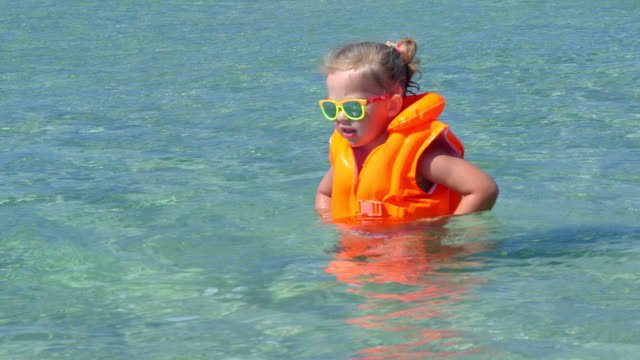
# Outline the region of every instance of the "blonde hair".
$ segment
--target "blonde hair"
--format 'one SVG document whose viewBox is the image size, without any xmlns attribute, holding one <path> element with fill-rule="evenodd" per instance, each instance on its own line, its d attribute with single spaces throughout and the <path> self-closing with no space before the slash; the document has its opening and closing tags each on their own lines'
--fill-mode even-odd
<svg viewBox="0 0 640 360">
<path fill-rule="evenodd" d="M 337 71 L 354 70 L 360 70 L 367 71 L 372 78 L 383 88 L 390 92 L 394 87 L 401 86 L 403 96 L 408 93 L 415 94 L 419 89 L 419 84 L 411 79 L 416 73 L 420 75 L 419 66 L 419 60 L 415 58 L 417 51 L 417 42 L 412 38 L 406 37 L 395 43 L 360 42 L 347 44 L 340 48 L 332 49 L 325 55 L 322 70 L 327 74 Z"/>
</svg>

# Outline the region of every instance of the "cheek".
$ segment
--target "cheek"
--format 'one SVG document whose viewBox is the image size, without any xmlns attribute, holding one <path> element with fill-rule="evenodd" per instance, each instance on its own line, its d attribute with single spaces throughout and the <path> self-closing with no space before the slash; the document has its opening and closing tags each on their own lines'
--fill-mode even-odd
<svg viewBox="0 0 640 360">
<path fill-rule="evenodd" d="M 364 134 L 368 134 L 365 136 L 376 137 L 381 133 L 385 131 L 389 122 L 386 116 L 382 113 L 379 112 L 375 113 L 373 112 L 368 114 L 366 118 L 358 124 L 359 130 Z"/>
<path fill-rule="evenodd" d="M 388 116 L 388 112 L 387 112 L 385 107 L 378 107 L 369 113 L 369 121 L 372 127 L 381 128 L 386 128 L 391 120 Z"/>
</svg>

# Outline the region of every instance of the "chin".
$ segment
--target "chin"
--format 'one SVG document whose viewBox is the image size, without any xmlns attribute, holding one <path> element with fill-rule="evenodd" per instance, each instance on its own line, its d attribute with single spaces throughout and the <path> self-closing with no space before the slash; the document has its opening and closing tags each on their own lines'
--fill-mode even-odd
<svg viewBox="0 0 640 360">
<path fill-rule="evenodd" d="M 347 137 L 347 140 L 352 148 L 358 148 L 364 146 L 365 144 L 361 143 L 363 142 L 359 140 L 361 139 L 348 139 Z"/>
</svg>

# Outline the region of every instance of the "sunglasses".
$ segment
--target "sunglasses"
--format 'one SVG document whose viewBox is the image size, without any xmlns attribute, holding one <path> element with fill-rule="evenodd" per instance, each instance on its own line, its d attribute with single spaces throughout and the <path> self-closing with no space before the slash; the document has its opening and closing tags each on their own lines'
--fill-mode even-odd
<svg viewBox="0 0 640 360">
<path fill-rule="evenodd" d="M 323 114 L 328 120 L 332 121 L 336 120 L 340 111 L 342 111 L 349 120 L 355 121 L 363 119 L 365 116 L 366 105 L 376 102 L 382 101 L 389 98 L 393 95 L 386 93 L 381 95 L 375 96 L 368 99 L 345 99 L 340 101 L 327 99 L 318 101 Z"/>
</svg>

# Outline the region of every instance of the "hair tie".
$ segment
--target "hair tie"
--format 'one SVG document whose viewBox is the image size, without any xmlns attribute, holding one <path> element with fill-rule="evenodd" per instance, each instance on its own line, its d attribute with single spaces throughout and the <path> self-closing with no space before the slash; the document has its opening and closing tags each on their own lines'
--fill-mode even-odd
<svg viewBox="0 0 640 360">
<path fill-rule="evenodd" d="M 385 44 L 386 45 L 390 47 L 392 47 L 396 49 L 397 51 L 399 47 L 399 45 L 398 44 L 390 41 L 386 41 Z"/>
<path fill-rule="evenodd" d="M 385 44 L 386 45 L 394 48 L 398 53 L 402 55 L 403 51 L 402 45 L 399 43 L 395 43 L 390 41 L 386 41 Z"/>
</svg>

